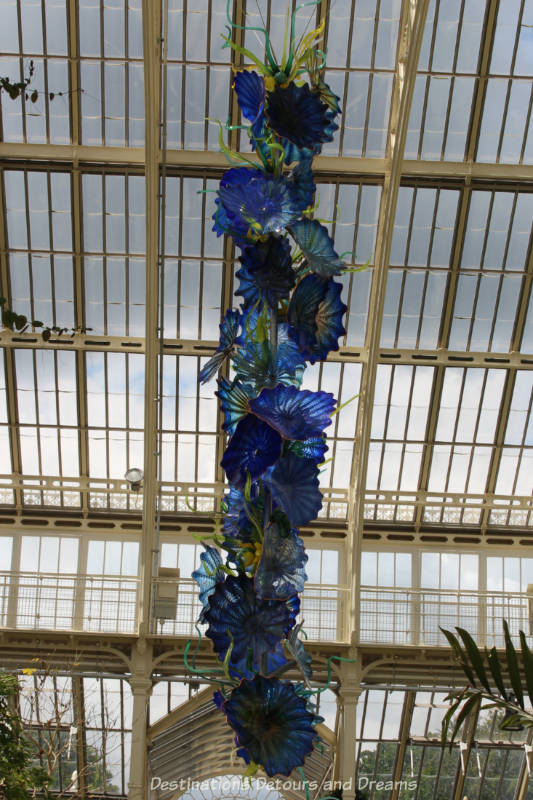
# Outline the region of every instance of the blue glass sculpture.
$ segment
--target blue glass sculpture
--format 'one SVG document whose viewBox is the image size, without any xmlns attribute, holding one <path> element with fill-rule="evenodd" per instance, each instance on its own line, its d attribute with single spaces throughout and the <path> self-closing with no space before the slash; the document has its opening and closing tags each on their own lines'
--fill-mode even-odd
<svg viewBox="0 0 533 800">
<path fill-rule="evenodd" d="M 337 407 L 332 393 L 300 389 L 306 362 L 316 363 L 338 348 L 346 306 L 341 300 L 342 284 L 333 278 L 345 270 L 326 227 L 312 216 L 317 203 L 312 163 L 324 144 L 333 140 L 340 101 L 323 79 L 325 56 L 319 48 L 322 27 L 296 38 L 294 12 L 287 20 L 287 46 L 280 62 L 276 57 L 266 30 L 255 29 L 265 36 L 265 61 L 226 36 L 224 41 L 247 59 L 249 66 L 235 74 L 233 86 L 255 157 L 255 163 L 221 145 L 233 164 L 220 181 L 215 200 L 214 231 L 231 237 L 240 250 L 235 293 L 241 308 L 227 311 L 222 323 L 219 347 L 201 371 L 201 380 L 209 380 L 230 358 L 232 373 L 220 375 L 217 394 L 224 417 L 223 428 L 228 437 L 221 463 L 230 486 L 221 503 L 221 528 L 202 557 L 202 566 L 193 574 L 200 586 L 201 620 L 207 623 L 207 634 L 220 661 L 220 689 L 213 698 L 235 733 L 237 752 L 249 766 L 248 775 L 260 766 L 269 775 L 287 775 L 303 764 L 316 739 L 315 727 L 320 720 L 311 703 L 311 660 L 300 637 L 302 623 L 296 623 L 306 579 L 307 556 L 298 528 L 311 522 L 320 511 L 319 468 L 327 449 L 325 432 Z M 307 684 L 279 680 L 288 669 L 299 669 Z"/>
</svg>

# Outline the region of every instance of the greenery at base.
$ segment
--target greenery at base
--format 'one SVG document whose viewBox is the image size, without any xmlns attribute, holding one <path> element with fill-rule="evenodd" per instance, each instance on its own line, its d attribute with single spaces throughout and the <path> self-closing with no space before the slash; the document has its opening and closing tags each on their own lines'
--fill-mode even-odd
<svg viewBox="0 0 533 800">
<path fill-rule="evenodd" d="M 0 800 L 27 800 L 32 797 L 44 800 L 72 795 L 78 788 L 73 778 L 79 769 L 75 739 L 69 742 L 69 731 L 65 720 L 54 718 L 44 722 L 39 728 L 24 729 L 24 723 L 17 711 L 19 684 L 16 676 L 0 672 Z M 121 791 L 112 781 L 112 772 L 105 767 L 101 752 L 97 747 L 87 744 L 85 748 L 86 765 L 83 770 L 83 781 L 89 794 L 117 794 Z M 62 708 L 60 712 L 66 714 L 67 709 Z"/>
<path fill-rule="evenodd" d="M 497 708 L 505 712 L 499 727 L 508 730 L 521 730 L 525 728 L 533 728 L 533 653 L 529 649 L 524 631 L 519 631 L 521 652 L 514 647 L 507 622 L 503 620 L 505 651 L 505 657 L 501 658 L 498 654 L 496 647 L 486 648 L 481 652 L 470 634 L 459 626 L 456 629 L 462 642 L 451 632 L 441 628 L 442 633 L 446 636 L 455 657 L 466 677 L 469 685 L 459 692 L 451 692 L 446 699 L 451 701 L 450 707 L 442 722 L 442 742 L 447 741 L 451 729 L 450 743 L 453 741 L 461 725 L 471 712 L 475 712 L 479 709 Z"/>
<path fill-rule="evenodd" d="M 76 746 L 74 741 L 69 751 L 68 744 L 69 733 L 65 730 L 60 732 L 59 743 L 56 750 L 60 755 L 55 766 L 51 771 L 49 788 L 50 797 L 56 797 L 58 792 L 71 792 L 76 791 L 77 787 L 73 780 L 73 774 L 78 771 L 78 766 Z M 112 783 L 113 776 L 110 770 L 105 769 L 105 786 L 104 782 L 104 766 L 101 754 L 97 748 L 87 744 L 85 749 L 86 765 L 83 774 L 86 791 L 92 793 L 120 794 L 119 787 Z"/>
<path fill-rule="evenodd" d="M 490 742 L 492 719 L 479 722 L 476 733 L 483 784 L 480 796 L 480 779 L 475 747 L 471 749 L 462 796 L 466 796 L 471 800 L 513 800 L 517 781 L 524 758 L 524 748 L 505 749 Z M 459 748 L 440 744 L 438 732 L 429 735 L 433 743 L 413 743 L 413 777 L 411 773 L 410 748 L 408 745 L 404 761 L 402 779 L 406 783 L 400 785 L 399 800 L 451 800 L 458 770 L 460 775 Z M 380 743 L 379 750 L 364 750 L 360 753 L 356 786 L 365 799 L 380 800 L 390 800 L 391 789 L 373 787 L 373 795 L 365 779 L 386 782 L 392 780 L 398 742 L 390 741 Z M 409 781 L 417 781 L 417 789 L 408 789 Z M 503 739 L 508 740 L 508 736 L 502 733 Z"/>
<path fill-rule="evenodd" d="M 33 797 L 42 792 L 46 792 L 46 787 L 50 779 L 46 771 L 39 766 L 34 765 L 34 752 L 31 744 L 24 733 L 21 720 L 16 711 L 16 701 L 18 693 L 18 682 L 16 677 L 5 673 L 0 673 L 0 798 L 7 800 L 28 800 L 28 796 Z"/>
</svg>

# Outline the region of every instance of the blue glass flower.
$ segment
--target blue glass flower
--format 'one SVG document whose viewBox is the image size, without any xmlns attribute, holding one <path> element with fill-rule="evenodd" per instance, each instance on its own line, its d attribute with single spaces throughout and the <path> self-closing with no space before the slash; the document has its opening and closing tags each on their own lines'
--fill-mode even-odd
<svg viewBox="0 0 533 800">
<path fill-rule="evenodd" d="M 244 297 L 244 307 L 265 302 L 272 308 L 276 308 L 279 301 L 288 297 L 295 282 L 295 276 L 292 268 L 291 251 L 288 239 L 270 236 L 264 241 L 259 241 L 256 245 L 246 247 L 239 259 L 242 265 L 236 276 L 240 281 L 236 294 Z"/>
<path fill-rule="evenodd" d="M 282 440 L 280 435 L 266 423 L 250 414 L 239 422 L 235 431 L 222 458 L 221 465 L 225 471 L 229 482 L 237 488 L 244 488 L 248 474 L 253 482 L 260 477 L 268 467 L 274 464 L 279 458 L 281 454 Z"/>
<path fill-rule="evenodd" d="M 340 97 L 335 94 L 330 87 L 322 78 L 318 77 L 316 84 L 316 88 L 318 89 L 321 99 L 328 107 L 333 116 L 335 116 L 341 112 L 340 101 Z"/>
<path fill-rule="evenodd" d="M 226 510 L 224 517 L 223 526 L 224 539 L 222 545 L 228 554 L 228 558 L 241 570 L 255 570 L 261 554 L 264 518 L 264 494 L 257 483 L 251 484 L 249 500 L 245 500 L 244 493 L 232 486 L 224 499 Z"/>
<path fill-rule="evenodd" d="M 301 385 L 305 368 L 305 362 L 295 342 L 289 339 L 285 342 L 279 342 L 276 354 L 276 382 L 297 387 Z"/>
<path fill-rule="evenodd" d="M 226 573 L 222 568 L 222 560 L 217 550 L 211 546 L 207 546 L 205 551 L 200 554 L 201 564 L 200 568 L 192 573 L 192 577 L 198 584 L 200 588 L 199 598 L 204 608 L 201 615 L 202 621 L 205 610 L 208 604 L 208 598 L 212 593 L 217 583 L 225 578 Z"/>
<path fill-rule="evenodd" d="M 253 123 L 261 112 L 265 101 L 265 88 L 264 79 L 259 74 L 254 71 L 242 70 L 235 75 L 234 82 L 234 86 L 237 96 L 238 103 L 244 117 Z"/>
<path fill-rule="evenodd" d="M 234 524 L 238 525 L 239 518 L 244 506 L 244 494 L 241 490 L 230 485 L 229 490 L 225 495 L 222 502 L 222 506 L 225 516 L 225 520 L 231 520 Z M 252 493 L 255 497 L 256 484 L 252 484 Z"/>
<path fill-rule="evenodd" d="M 333 241 L 329 235 L 326 227 L 322 225 L 316 220 L 303 219 L 291 226 L 291 233 L 301 250 L 306 260 L 310 270 L 325 278 L 340 274 L 344 268 L 344 264 L 333 248 Z"/>
<path fill-rule="evenodd" d="M 246 750 L 250 759 L 262 767 L 268 776 L 281 775 L 289 775 L 293 769 L 303 764 L 306 757 L 312 750 L 317 737 L 314 728 L 318 718 L 307 709 L 306 700 L 298 695 L 292 683 L 258 675 L 252 680 L 243 680 L 232 692 L 228 700 L 224 703 L 223 710 L 242 748 Z"/>
<path fill-rule="evenodd" d="M 266 117 L 269 127 L 282 137 L 288 140 L 300 148 L 314 148 L 324 142 L 333 140 L 333 133 L 339 128 L 333 121 L 328 107 L 322 101 L 319 93 L 310 90 L 308 84 L 298 86 L 293 81 L 284 87 L 278 85 L 267 97 Z"/>
<path fill-rule="evenodd" d="M 288 450 L 303 458 L 313 459 L 318 464 L 324 460 L 325 453 L 329 449 L 324 436 L 318 436 L 316 437 L 311 437 L 303 441 L 292 441 L 287 443 Z"/>
<path fill-rule="evenodd" d="M 241 334 L 236 341 L 236 345 L 245 346 L 251 341 L 258 342 L 266 341 L 270 339 L 270 325 L 272 318 L 272 309 L 267 305 L 259 303 L 244 308 L 241 313 Z"/>
<path fill-rule="evenodd" d="M 274 500 L 279 507 L 287 516 L 294 527 L 300 527 L 315 519 L 322 506 L 322 496 L 319 490 L 318 472 L 315 460 L 301 458 L 290 452 L 276 463 L 266 474 L 264 480 L 271 492 Z"/>
<path fill-rule="evenodd" d="M 243 225 L 239 219 L 235 220 L 230 219 L 223 205 L 220 204 L 218 198 L 215 201 L 216 207 L 212 218 L 214 222 L 213 229 L 217 236 L 226 235 L 230 236 L 233 240 L 236 246 L 243 248 L 249 244 L 254 243 L 255 237 L 251 235 L 249 227 Z"/>
<path fill-rule="evenodd" d="M 331 415 L 335 409 L 336 401 L 332 393 L 307 391 L 279 384 L 272 389 L 266 388 L 255 398 L 250 400 L 249 405 L 251 412 L 266 422 L 278 431 L 286 439 L 295 440 L 303 440 L 321 435 L 326 427 L 331 424 Z"/>
<path fill-rule="evenodd" d="M 312 161 L 312 156 L 308 157 L 303 157 L 300 153 L 300 159 L 291 172 L 291 179 L 294 189 L 298 196 L 299 201 L 304 209 L 308 208 L 313 205 L 313 201 L 315 190 L 314 175 L 311 167 Z M 288 161 L 286 156 L 287 164 L 294 160 L 294 158 Z"/>
<path fill-rule="evenodd" d="M 228 309 L 222 322 L 219 327 L 220 333 L 219 345 L 213 356 L 209 359 L 200 372 L 199 377 L 200 382 L 204 383 L 210 379 L 220 368 L 222 364 L 229 354 L 237 338 L 240 321 L 240 313 L 236 310 Z"/>
<path fill-rule="evenodd" d="M 216 204 L 224 209 L 227 223 L 215 211 L 214 220 L 216 233 L 227 233 L 241 240 L 252 239 L 271 233 L 280 233 L 298 219 L 306 206 L 301 203 L 305 200 L 296 189 L 293 183 L 283 176 L 264 172 L 259 169 L 246 167 L 237 167 L 229 170 L 224 174 L 220 182 Z M 227 229 L 222 229 L 223 225 L 227 225 Z"/>
<path fill-rule="evenodd" d="M 237 349 L 233 358 L 233 367 L 238 378 L 244 383 L 253 388 L 255 395 L 263 388 L 274 386 L 279 383 L 296 386 L 300 385 L 305 367 L 305 362 L 296 344 L 292 341 L 279 343 L 274 357 L 270 341 L 248 341 L 245 346 Z"/>
<path fill-rule="evenodd" d="M 250 127 L 252 149 L 259 146 L 267 159 L 270 154 L 264 142 L 266 120 L 264 115 L 265 93 L 264 79 L 255 72 L 245 70 L 237 73 L 234 82 L 234 87 L 236 91 L 238 102 L 244 117 L 252 123 Z"/>
<path fill-rule="evenodd" d="M 311 363 L 325 359 L 331 350 L 338 350 L 338 338 L 346 332 L 341 320 L 347 308 L 340 298 L 342 285 L 331 279 L 326 281 L 313 273 L 304 277 L 297 285 L 292 295 L 288 311 L 289 335 L 296 343 L 303 356 Z"/>
<path fill-rule="evenodd" d="M 303 642 L 299 637 L 300 630 L 303 626 L 303 622 L 302 622 L 292 628 L 287 637 L 287 647 L 308 682 L 312 676 L 312 669 L 311 665 L 312 661 L 310 654 L 306 652 Z"/>
<path fill-rule="evenodd" d="M 304 585 L 307 578 L 304 568 L 309 556 L 305 553 L 303 542 L 295 529 L 290 530 L 287 535 L 283 535 L 279 525 L 272 521 L 265 529 L 261 557 L 254 578 L 254 584 L 257 595 L 261 597 L 281 600 L 303 591 Z"/>
<path fill-rule="evenodd" d="M 249 411 L 249 401 L 253 394 L 250 390 L 250 388 L 236 380 L 230 382 L 224 378 L 219 379 L 219 389 L 215 393 L 221 401 L 221 408 L 225 416 L 225 420 L 222 427 L 231 435 L 234 433 L 238 423 Z"/>
<path fill-rule="evenodd" d="M 260 599 L 254 590 L 253 579 L 241 573 L 237 577 L 227 576 L 224 582 L 218 582 L 209 598 L 204 620 L 209 624 L 205 635 L 212 640 L 216 654 L 223 660 L 232 640 L 233 646 L 229 662 L 233 670 L 246 676 L 265 668 L 269 672 L 286 663 L 281 641 L 293 626 L 301 604 L 297 595 L 284 600 Z"/>
</svg>

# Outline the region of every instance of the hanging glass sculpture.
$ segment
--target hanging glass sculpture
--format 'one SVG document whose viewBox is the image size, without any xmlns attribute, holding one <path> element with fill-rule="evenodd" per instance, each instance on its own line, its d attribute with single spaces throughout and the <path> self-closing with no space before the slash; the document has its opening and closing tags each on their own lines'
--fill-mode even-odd
<svg viewBox="0 0 533 800">
<path fill-rule="evenodd" d="M 232 41 L 230 26 L 226 44 L 245 56 L 254 66 L 236 72 L 233 85 L 256 160 L 251 161 L 222 147 L 233 163 L 248 163 L 230 168 L 223 177 L 217 190 L 214 232 L 230 236 L 240 251 L 236 295 L 242 298 L 239 310 L 228 309 L 221 325 L 220 346 L 201 372 L 202 382 L 214 376 L 228 357 L 233 365 L 233 379 L 220 376 L 218 394 L 229 439 L 221 463 L 230 486 L 223 503 L 222 535 L 215 540 L 222 553 L 208 546 L 194 575 L 200 587 L 201 617 L 221 664 L 215 702 L 234 731 L 237 752 L 249 766 L 248 775 L 260 767 L 269 775 L 288 775 L 303 764 L 317 738 L 315 727 L 321 721 L 310 700 L 311 661 L 300 636 L 302 624 L 297 623 L 307 557 L 298 529 L 314 520 L 323 505 L 318 476 L 327 448 L 325 434 L 337 405 L 332 394 L 300 389 L 305 364 L 324 360 L 345 333 L 343 322 L 346 307 L 341 298 L 342 284 L 335 280 L 345 268 L 323 223 L 313 218 L 315 198 L 312 160 L 338 128 L 339 100 L 322 78 L 326 60 L 317 46 L 322 34 L 322 26 L 296 40 L 294 15 L 287 17 L 287 46 L 278 62 L 265 29 L 265 62 Z M 289 669 L 300 671 L 303 682 L 280 680 Z"/>
</svg>

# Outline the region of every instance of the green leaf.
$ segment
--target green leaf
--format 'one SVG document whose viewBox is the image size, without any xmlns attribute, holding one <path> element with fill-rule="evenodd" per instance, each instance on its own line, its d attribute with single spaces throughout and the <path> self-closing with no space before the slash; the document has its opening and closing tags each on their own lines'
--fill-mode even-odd
<svg viewBox="0 0 533 800">
<path fill-rule="evenodd" d="M 466 649 L 473 668 L 480 682 L 489 694 L 493 694 L 489 682 L 481 654 L 475 642 L 470 634 L 464 629 L 457 627 L 456 629 L 460 635 Z"/>
<path fill-rule="evenodd" d="M 33 327 L 43 327 L 44 325 L 43 321 L 33 320 L 32 321 L 31 323 Z"/>
<path fill-rule="evenodd" d="M 32 103 L 35 103 L 38 99 L 38 92 L 39 91 L 35 90 L 31 93 L 30 99 Z"/>
<path fill-rule="evenodd" d="M 42 337 L 45 342 L 49 341 L 51 337 L 51 330 L 48 328 L 47 328 L 42 331 Z"/>
<path fill-rule="evenodd" d="M 476 681 L 465 654 L 458 640 L 455 635 L 439 626 L 441 631 L 446 637 L 452 649 L 461 663 L 461 666 L 471 685 L 476 688 Z"/>
<path fill-rule="evenodd" d="M 507 692 L 504 685 L 502 675 L 501 668 L 496 648 L 492 647 L 490 651 L 485 648 L 487 660 L 491 672 L 498 690 L 503 699 L 507 701 L 508 697 Z"/>
<path fill-rule="evenodd" d="M 478 691 L 471 694 L 469 698 L 465 702 L 455 722 L 454 728 L 452 732 L 450 744 L 454 741 L 457 733 L 460 727 L 467 717 L 469 713 L 478 708 L 481 703 L 481 696 Z"/>
<path fill-rule="evenodd" d="M 13 326 L 16 316 L 11 310 L 6 308 L 2 313 L 2 322 L 5 327 L 10 328 Z"/>
<path fill-rule="evenodd" d="M 528 646 L 525 635 L 523 631 L 519 631 L 519 635 L 521 644 L 523 663 L 525 675 L 525 681 L 531 705 L 533 706 L 533 655 Z"/>
<path fill-rule="evenodd" d="M 515 728 L 519 725 L 523 725 L 524 720 L 520 713 L 517 712 L 505 717 L 499 724 L 499 728 L 503 730 L 510 728 Z"/>
<path fill-rule="evenodd" d="M 441 728 L 441 740 L 442 744 L 446 744 L 450 723 L 453 715 L 461 704 L 464 693 L 462 693 L 460 697 L 453 703 L 451 704 L 442 721 Z M 446 700 L 450 699 L 448 697 Z M 451 741 L 450 744 L 451 747 Z"/>
<path fill-rule="evenodd" d="M 512 688 L 518 703 L 523 710 L 524 702 L 522 684 L 517 654 L 511 639 L 507 622 L 503 620 L 504 633 L 505 639 L 507 661 L 507 665 L 511 682 Z"/>
<path fill-rule="evenodd" d="M 15 318 L 15 325 L 16 329 L 20 331 L 27 323 L 28 321 L 26 316 L 22 315 L 16 315 Z"/>
<path fill-rule="evenodd" d="M 246 502 L 250 503 L 251 499 L 251 491 L 252 481 L 250 472 L 246 469 L 246 479 L 244 489 L 244 497 Z"/>
<path fill-rule="evenodd" d="M 49 98 L 51 102 L 54 99 L 55 95 L 55 93 L 54 92 L 50 92 L 49 94 Z"/>
</svg>

